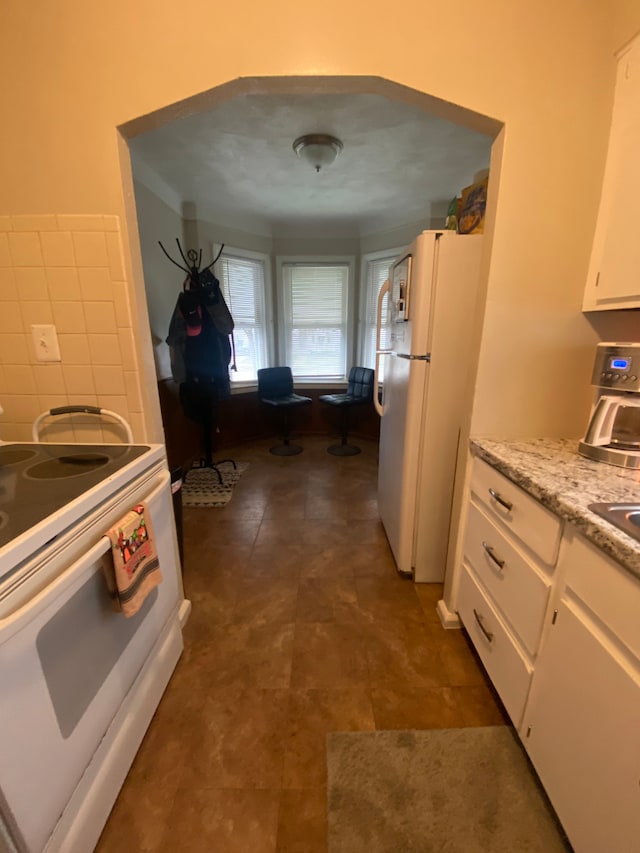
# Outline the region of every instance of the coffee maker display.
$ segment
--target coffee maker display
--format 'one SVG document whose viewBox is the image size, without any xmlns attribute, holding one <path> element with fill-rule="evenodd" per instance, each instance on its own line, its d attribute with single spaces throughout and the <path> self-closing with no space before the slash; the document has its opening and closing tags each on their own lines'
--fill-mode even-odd
<svg viewBox="0 0 640 853">
<path fill-rule="evenodd" d="M 591 383 L 596 387 L 596 396 L 585 435 L 578 448 L 580 454 L 594 460 L 625 468 L 640 468 L 640 343 L 620 343 L 607 342 L 598 344 Z"/>
</svg>

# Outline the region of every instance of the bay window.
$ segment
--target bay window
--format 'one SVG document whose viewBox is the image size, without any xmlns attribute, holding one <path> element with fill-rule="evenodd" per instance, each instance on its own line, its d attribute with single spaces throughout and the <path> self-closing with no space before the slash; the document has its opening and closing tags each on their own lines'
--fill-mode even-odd
<svg viewBox="0 0 640 853">
<path fill-rule="evenodd" d="M 296 379 L 331 380 L 344 380 L 348 372 L 352 342 L 351 326 L 352 322 L 353 258 L 315 260 L 287 258 L 279 258 L 279 300 L 280 362 L 290 366 Z"/>
<path fill-rule="evenodd" d="M 255 383 L 258 369 L 270 366 L 273 336 L 269 310 L 271 300 L 267 256 L 256 253 L 226 248 L 216 264 L 216 273 L 219 277 L 223 294 L 234 320 L 234 333 L 235 357 L 237 370 L 229 372 L 232 383 Z"/>
<path fill-rule="evenodd" d="M 229 372 L 232 383 L 238 385 L 256 383 L 258 369 L 276 364 L 289 365 L 296 380 L 337 382 L 345 380 L 350 367 L 355 364 L 367 367 L 375 367 L 377 299 L 380 289 L 388 276 L 390 266 L 403 250 L 392 249 L 363 255 L 360 278 L 359 311 L 354 313 L 354 257 L 313 258 L 307 257 L 277 257 L 277 300 L 273 299 L 270 277 L 270 259 L 268 255 L 226 247 L 214 267 L 234 321 L 234 339 L 237 370 Z M 381 348 L 390 346 L 390 327 L 382 323 Z M 276 308 L 275 323 L 272 312 Z"/>
<path fill-rule="evenodd" d="M 377 309 L 378 294 L 389 275 L 389 268 L 403 250 L 399 248 L 364 255 L 362 259 L 360 312 L 360 319 L 358 341 L 358 356 L 360 366 L 375 368 Z M 384 322 L 388 308 L 389 297 L 387 295 L 383 303 L 383 308 L 380 345 L 382 349 L 389 349 L 391 342 L 390 334 L 391 330 L 389 324 Z M 385 359 L 380 360 L 380 373 L 382 374 Z"/>
</svg>

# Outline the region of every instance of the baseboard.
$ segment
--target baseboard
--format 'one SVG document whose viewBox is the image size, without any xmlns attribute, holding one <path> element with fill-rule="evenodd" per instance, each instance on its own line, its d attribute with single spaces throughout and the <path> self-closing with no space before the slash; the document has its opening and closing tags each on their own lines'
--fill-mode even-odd
<svg viewBox="0 0 640 853">
<path fill-rule="evenodd" d="M 178 618 L 180 625 L 181 629 L 183 630 L 187 622 L 191 612 L 192 606 L 191 601 L 187 599 L 183 599 L 180 604 L 178 612 Z"/>
<path fill-rule="evenodd" d="M 446 629 L 458 629 L 462 626 L 457 611 L 450 611 L 443 599 L 438 601 L 436 609 L 442 625 Z"/>
</svg>

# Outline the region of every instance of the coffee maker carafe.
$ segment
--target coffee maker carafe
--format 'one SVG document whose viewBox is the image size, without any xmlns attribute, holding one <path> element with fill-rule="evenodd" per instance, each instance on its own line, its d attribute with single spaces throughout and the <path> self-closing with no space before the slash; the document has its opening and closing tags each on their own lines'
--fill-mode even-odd
<svg viewBox="0 0 640 853">
<path fill-rule="evenodd" d="M 625 468 L 640 468 L 640 343 L 608 343 L 598 343 L 591 383 L 596 387 L 596 396 L 585 435 L 579 443 L 579 454 L 592 459 Z"/>
</svg>

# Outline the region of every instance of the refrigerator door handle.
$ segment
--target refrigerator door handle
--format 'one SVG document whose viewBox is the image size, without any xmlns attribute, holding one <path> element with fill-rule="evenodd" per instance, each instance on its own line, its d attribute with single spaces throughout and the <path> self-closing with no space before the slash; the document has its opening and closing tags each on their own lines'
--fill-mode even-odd
<svg viewBox="0 0 640 853">
<path fill-rule="evenodd" d="M 413 360 L 421 361 L 430 362 L 431 358 L 431 354 L 427 353 L 422 355 L 415 355 L 400 353 L 393 353 L 396 357 L 408 360 Z"/>
<path fill-rule="evenodd" d="M 382 286 L 378 294 L 376 320 L 376 346 L 373 395 L 374 406 L 380 417 L 384 416 L 384 405 L 380 402 L 379 381 L 379 377 L 380 357 L 388 354 L 392 351 L 381 349 L 382 302 L 385 295 L 391 292 L 391 283 L 388 278 Z"/>
</svg>

